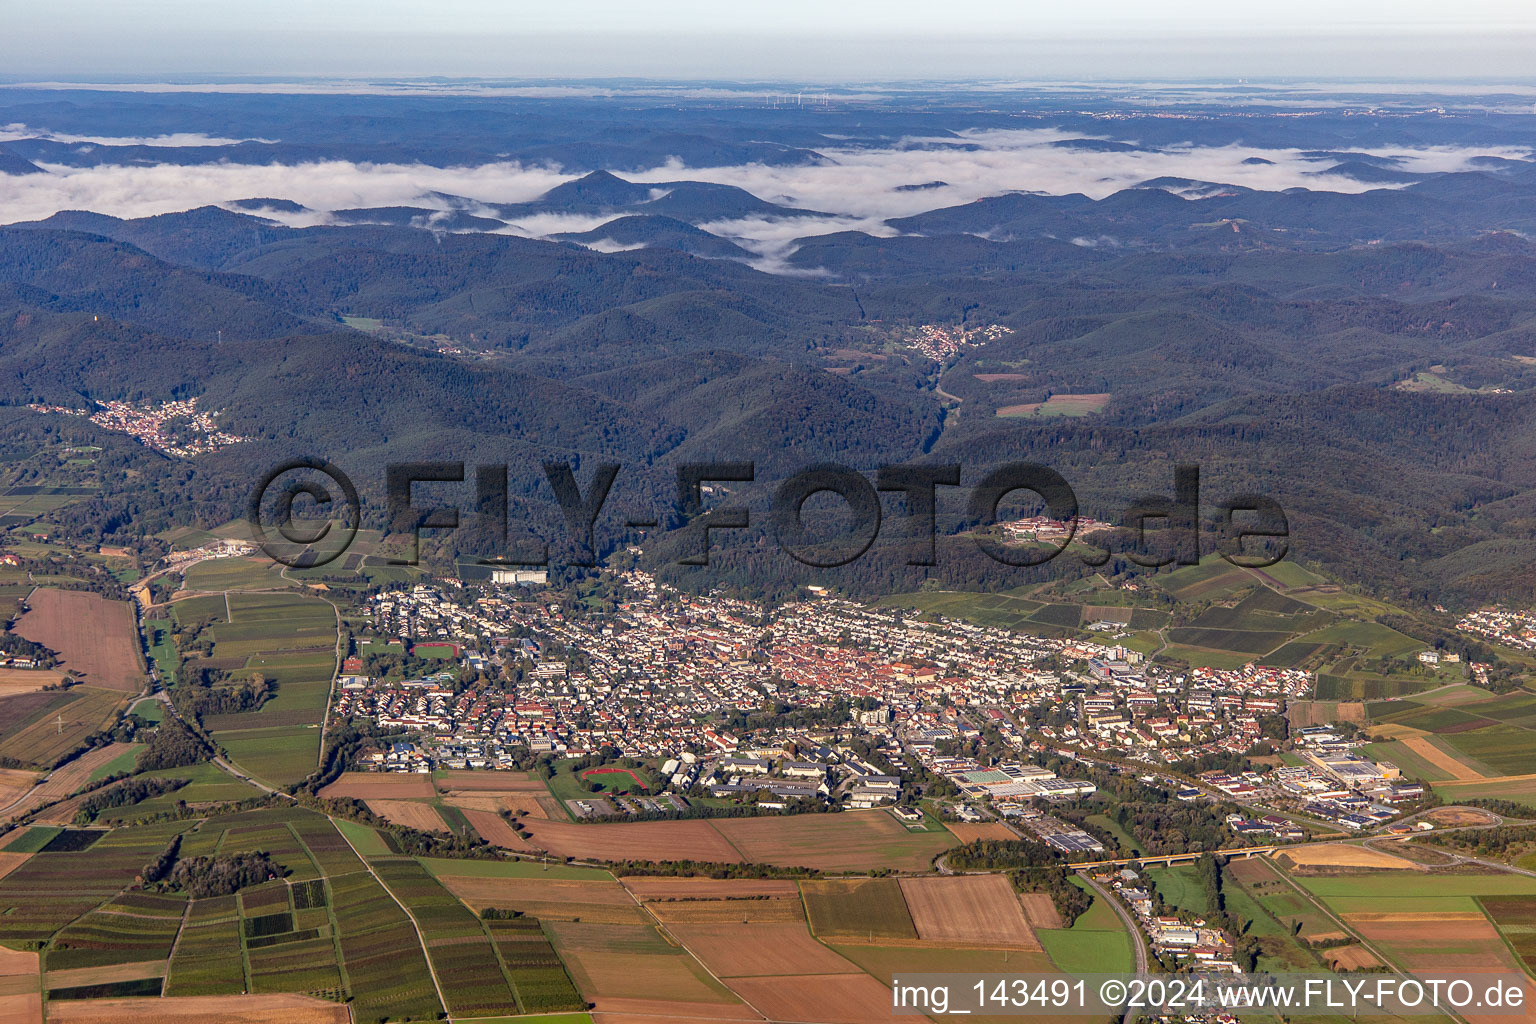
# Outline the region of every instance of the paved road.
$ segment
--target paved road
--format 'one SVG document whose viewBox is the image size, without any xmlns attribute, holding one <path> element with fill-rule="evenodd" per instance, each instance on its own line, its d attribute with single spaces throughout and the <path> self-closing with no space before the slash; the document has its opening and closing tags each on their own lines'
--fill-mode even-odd
<svg viewBox="0 0 1536 1024">
<path fill-rule="evenodd" d="M 1149 961 L 1146 939 L 1139 924 L 1128 909 L 1111 891 L 1094 880 L 1088 872 L 1079 870 L 1077 875 L 1093 890 L 1097 897 L 1105 900 L 1116 912 L 1129 932 L 1133 945 L 1134 969 L 1137 974 L 1147 973 Z M 1121 1024 L 1134 1024 L 1135 1014 L 1128 1008 Z"/>
</svg>

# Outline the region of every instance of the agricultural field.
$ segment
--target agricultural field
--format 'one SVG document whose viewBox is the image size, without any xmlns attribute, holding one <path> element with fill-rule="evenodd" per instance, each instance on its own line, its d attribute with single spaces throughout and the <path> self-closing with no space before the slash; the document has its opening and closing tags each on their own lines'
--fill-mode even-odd
<svg viewBox="0 0 1536 1024">
<path fill-rule="evenodd" d="M 132 606 L 128 602 L 113 601 L 90 592 L 37 588 L 28 599 L 28 610 L 15 625 L 12 632 L 59 652 L 62 668 L 93 687 L 136 694 L 143 686 L 145 670 Z"/>
<path fill-rule="evenodd" d="M 1536 896 L 1491 896 L 1478 898 L 1483 911 L 1494 924 L 1528 971 L 1536 969 Z"/>
<path fill-rule="evenodd" d="M 394 824 L 427 832 L 445 832 L 449 830 L 442 817 L 430 803 L 405 800 L 386 800 L 374 799 L 366 802 L 369 809 L 379 816 Z"/>
<path fill-rule="evenodd" d="M 447 889 L 477 911 L 488 907 L 525 913 L 548 921 L 567 920 L 621 924 L 642 922 L 646 919 L 631 895 L 606 871 L 542 866 L 519 862 L 479 864 L 456 861 L 428 861 L 425 866 Z"/>
<path fill-rule="evenodd" d="M 1370 707 L 1373 737 L 1379 738 L 1383 754 L 1396 753 L 1402 757 L 1399 767 L 1431 783 L 1451 797 L 1503 796 L 1502 782 L 1511 782 L 1509 799 L 1529 798 L 1530 792 L 1522 793 L 1521 776 L 1536 774 L 1536 695 L 1524 690 L 1498 695 L 1477 696 L 1486 692 L 1470 687 L 1453 687 L 1434 694 L 1448 699 L 1436 700 L 1405 699 Z"/>
<path fill-rule="evenodd" d="M 426 945 L 431 965 L 451 1015 L 482 1016 L 516 1004 L 490 936 L 479 919 L 412 858 L 386 858 L 371 863 L 374 870 L 393 895 L 408 906 Z"/>
<path fill-rule="evenodd" d="M 48 1018 L 51 1024 L 246 1024 L 352 1024 L 348 1007 L 306 996 L 267 994 L 149 999 L 92 999 L 50 1003 Z"/>
<path fill-rule="evenodd" d="M 365 772 L 344 772 L 336 780 L 320 790 L 319 796 L 328 799 L 343 799 L 347 798 L 363 800 L 380 799 L 402 800 L 413 799 L 430 799 L 437 794 L 429 776 L 414 774 L 388 774 Z"/>
<path fill-rule="evenodd" d="M 1107 392 L 1087 394 L 1053 394 L 1045 402 L 1017 404 L 1001 407 L 996 410 L 997 417 L 1012 418 L 1025 417 L 1042 418 L 1062 416 L 1067 417 L 1082 417 L 1098 412 L 1106 407 L 1111 397 Z"/>
<path fill-rule="evenodd" d="M 720 862 L 739 862 L 745 858 L 708 820 L 580 825 L 566 821 L 524 819 L 523 825 L 532 835 L 532 844 L 555 855 L 607 861 L 638 860 L 694 860 Z"/>
<path fill-rule="evenodd" d="M 520 825 L 532 834 L 532 845 L 556 855 L 596 860 L 692 860 L 722 862 L 744 861 L 836 871 L 860 871 L 885 867 L 897 870 L 926 870 L 937 855 L 957 843 L 947 829 L 911 831 L 883 809 L 819 815 L 802 815 L 628 823 L 580 824 L 525 816 Z"/>
<path fill-rule="evenodd" d="M 1530 901 L 1536 894 L 1536 878 L 1504 873 L 1476 874 L 1333 868 L 1328 875 L 1294 875 L 1294 881 L 1319 898 L 1353 931 L 1398 967 L 1454 970 L 1466 968 L 1519 970 L 1520 965 L 1484 908 L 1490 900 Z"/>
<path fill-rule="evenodd" d="M 279 573 L 282 566 L 268 559 L 236 557 L 224 557 L 197 562 L 187 568 L 184 574 L 184 589 L 191 592 L 211 592 L 278 589 L 289 586 Z"/>
<path fill-rule="evenodd" d="M 849 941 L 874 943 L 878 940 L 916 940 L 918 932 L 904 897 L 902 884 L 894 879 L 847 879 L 802 882 L 804 904 L 812 932 L 824 942 Z"/>
<path fill-rule="evenodd" d="M 87 736 L 109 727 L 130 699 L 124 692 L 89 686 L 73 687 L 66 691 L 26 694 L 0 699 L 0 756 L 49 768 L 57 761 L 80 747 Z"/>
<path fill-rule="evenodd" d="M 204 666 L 228 672 L 233 684 L 259 677 L 276 685 L 276 693 L 256 710 L 207 716 L 204 723 L 236 763 L 256 777 L 276 786 L 297 782 L 314 771 L 319 758 L 320 730 L 334 676 L 337 639 L 334 607 L 322 600 L 292 592 L 246 593 L 235 591 L 212 597 L 190 598 L 171 605 L 176 621 L 184 627 L 205 623 L 213 643 L 211 655 L 188 661 L 194 671 Z"/>
<path fill-rule="evenodd" d="M 99 488 L 63 483 L 45 483 L 41 484 L 20 484 L 8 487 L 0 495 L 0 529 L 11 529 L 25 524 L 96 493 Z"/>
<path fill-rule="evenodd" d="M 1022 908 L 1007 877 L 999 874 L 906 878 L 900 880 L 900 889 L 919 937 L 926 941 L 950 945 L 1042 950 L 1041 944 L 1024 916 Z"/>
<path fill-rule="evenodd" d="M 515 920 L 486 922 L 485 926 L 503 967 L 518 1009 L 525 1014 L 540 1014 L 584 1006 L 583 994 L 578 991 L 543 927 L 537 919 L 524 918 Z M 546 1019 L 555 1024 L 564 1019 L 551 1017 Z M 532 1024 L 538 1024 L 535 1018 L 525 1018 Z"/>
<path fill-rule="evenodd" d="M 1536 877 L 1503 873 L 1479 874 L 1453 874 L 1412 871 L 1372 871 L 1368 872 L 1321 876 L 1298 876 L 1296 880 L 1306 889 L 1330 902 L 1336 899 L 1407 899 L 1422 898 L 1445 899 L 1464 897 L 1506 895 L 1536 895 Z"/>
<path fill-rule="evenodd" d="M 65 674 L 62 670 L 52 669 L 26 669 L 0 668 L 0 696 L 33 692 L 46 686 L 56 684 L 62 680 Z"/>
<path fill-rule="evenodd" d="M 599 1010 L 639 1009 L 632 1004 L 642 1001 L 673 1002 L 693 1005 L 690 1016 L 712 1013 L 714 1007 L 738 1002 L 730 990 L 713 979 L 693 955 L 665 938 L 653 925 L 643 923 L 611 924 L 582 921 L 544 923 L 554 948 L 567 966 L 572 980 L 584 998 L 595 1003 Z"/>
<path fill-rule="evenodd" d="M 172 996 L 198 996 L 241 993 L 247 990 L 248 980 L 241 952 L 242 929 L 237 901 L 233 896 L 191 901 L 188 918 L 178 939 L 169 966 L 164 994 Z"/>
<path fill-rule="evenodd" d="M 1522 777 L 1485 779 L 1474 782 L 1440 782 L 1434 784 L 1434 789 L 1447 800 L 1477 799 L 1481 798 L 1510 800 L 1536 809 L 1536 775 L 1527 775 Z"/>
<path fill-rule="evenodd" d="M 710 822 L 748 862 L 809 867 L 827 871 L 863 871 L 875 868 L 889 868 L 900 871 L 927 871 L 937 855 L 957 844 L 951 833 L 941 828 L 937 831 L 910 831 L 886 810 L 874 810 L 775 817 L 719 819 Z"/>
<path fill-rule="evenodd" d="M 887 596 L 874 603 L 880 605 L 914 610 L 923 615 L 934 615 L 963 620 L 985 626 L 1053 636 L 1074 634 L 1085 624 L 1104 619 L 1126 622 L 1131 629 L 1148 630 L 1164 626 L 1168 620 L 1168 613 L 1157 609 L 1041 601 L 1024 595 L 1038 588 L 1022 588 L 1014 591 L 994 593 L 943 591 L 925 591 Z M 1104 600 L 1110 591 L 1093 594 L 1093 600 Z"/>
<path fill-rule="evenodd" d="M 168 958 L 186 910 L 186 899 L 127 893 L 79 918 L 54 935 L 43 962 L 47 972 L 122 964 L 140 965 L 150 961 L 163 961 Z"/>
<path fill-rule="evenodd" d="M 962 844 L 984 839 L 989 840 L 1009 840 L 1018 838 L 1018 833 L 1000 822 L 965 823 L 961 822 L 945 822 L 945 827 L 955 836 L 956 840 Z"/>
</svg>

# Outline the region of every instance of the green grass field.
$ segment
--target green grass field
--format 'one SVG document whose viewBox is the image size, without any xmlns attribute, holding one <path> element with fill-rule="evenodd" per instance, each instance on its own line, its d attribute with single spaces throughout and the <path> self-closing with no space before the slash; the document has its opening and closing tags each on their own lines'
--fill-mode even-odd
<svg viewBox="0 0 1536 1024">
<path fill-rule="evenodd" d="M 1210 909 L 1206 894 L 1193 865 L 1181 865 L 1172 868 L 1150 869 L 1145 873 L 1156 885 L 1164 900 L 1178 909 L 1201 915 L 1209 913 Z"/>
<path fill-rule="evenodd" d="M 19 853 L 36 853 L 49 843 L 56 836 L 64 830 L 60 826 L 31 826 L 12 838 L 3 848 L 4 852 Z"/>
<path fill-rule="evenodd" d="M 90 775 L 88 781 L 94 783 L 113 775 L 131 773 L 135 767 L 138 755 L 145 749 L 145 745 L 135 743 L 127 750 L 110 761 L 97 767 Z M 155 705 L 163 707 L 157 700 Z"/>
<path fill-rule="evenodd" d="M 385 856 L 390 854 L 391 850 L 377 830 L 359 823 L 338 819 L 335 826 L 356 851 L 364 857 Z"/>
<path fill-rule="evenodd" d="M 1445 734 L 1440 738 L 1462 755 L 1491 769 L 1496 775 L 1518 775 L 1536 773 L 1536 732 L 1510 725 L 1497 725 L 1492 727 L 1464 733 Z"/>
<path fill-rule="evenodd" d="M 1336 899 L 1358 900 L 1367 899 L 1396 901 L 1429 899 L 1441 900 L 1483 896 L 1536 894 L 1536 878 L 1509 874 L 1467 875 L 1436 874 L 1413 871 L 1374 871 L 1374 872 L 1327 877 L 1319 876 L 1294 876 L 1296 881 L 1311 892 L 1326 899 L 1332 905 Z"/>
<path fill-rule="evenodd" d="M 1095 895 L 1092 905 L 1066 929 L 1037 929 L 1037 935 L 1055 967 L 1070 973 L 1113 972 L 1131 971 L 1135 963 L 1130 936 L 1126 934 L 1123 922 L 1104 897 Z M 1072 883 L 1080 888 L 1087 888 L 1078 877 L 1071 877 Z"/>
<path fill-rule="evenodd" d="M 175 685 L 179 660 L 171 635 L 172 622 L 168 619 L 145 619 L 144 631 L 150 642 L 150 655 L 166 685 Z"/>
</svg>

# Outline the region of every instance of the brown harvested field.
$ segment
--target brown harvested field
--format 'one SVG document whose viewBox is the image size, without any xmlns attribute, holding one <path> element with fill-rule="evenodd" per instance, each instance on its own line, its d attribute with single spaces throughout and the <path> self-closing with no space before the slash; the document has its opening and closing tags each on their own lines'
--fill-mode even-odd
<svg viewBox="0 0 1536 1024">
<path fill-rule="evenodd" d="M 1057 929 L 1065 927 L 1060 914 L 1050 896 L 1044 893 L 1024 893 L 1019 895 L 1020 906 L 1031 929 Z"/>
<path fill-rule="evenodd" d="M 531 844 L 521 838 L 510 824 L 495 811 L 460 807 L 460 810 L 475 832 L 488 842 L 509 849 L 527 851 L 532 849 Z"/>
<path fill-rule="evenodd" d="M 39 973 L 39 953 L 13 950 L 5 947 L 0 947 L 0 977 L 35 975 Z M 5 856 L 20 856 L 24 858 L 31 855 L 10 854 Z"/>
<path fill-rule="evenodd" d="M 1297 701 L 1290 704 L 1287 709 L 1287 718 L 1292 728 L 1300 728 L 1318 725 L 1326 725 L 1341 720 L 1341 710 L 1345 705 L 1333 702 L 1317 701 Z"/>
<path fill-rule="evenodd" d="M 1360 724 L 1365 723 L 1365 704 L 1361 702 L 1340 702 L 1336 707 L 1335 712 L 1338 721 Z"/>
<path fill-rule="evenodd" d="M 121 691 L 92 686 L 76 686 L 64 695 L 53 693 L 19 694 L 0 700 L 6 706 L 4 712 L 3 740 L 0 744 L 0 755 L 40 765 L 51 765 L 79 748 L 87 735 L 109 729 L 119 713 L 130 701 L 130 697 Z M 48 703 L 28 708 L 25 717 L 32 719 L 26 724 L 12 715 L 18 702 L 31 702 L 34 697 L 44 698 Z M 53 703 L 62 696 L 64 704 Z"/>
<path fill-rule="evenodd" d="M 805 919 L 805 911 L 799 898 L 769 898 L 765 899 L 736 899 L 653 901 L 647 904 L 647 908 L 657 919 L 666 924 L 721 923 L 743 924 L 802 923 Z"/>
<path fill-rule="evenodd" d="M 774 1021 L 815 1021 L 824 1024 L 889 1024 L 892 1018 L 890 989 L 867 974 L 852 975 L 826 975 L 807 977 L 733 979 L 731 985 L 746 1001 Z"/>
<path fill-rule="evenodd" d="M 1328 950 L 1324 954 L 1330 962 L 1334 970 L 1356 970 L 1376 968 L 1382 966 L 1377 958 L 1361 946 L 1352 945 Z"/>
<path fill-rule="evenodd" d="M 436 773 L 435 784 L 441 792 L 468 791 L 498 793 L 546 793 L 547 788 L 543 781 L 525 772 L 496 771 L 449 770 Z"/>
<path fill-rule="evenodd" d="M 1426 818 L 1438 825 L 1450 827 L 1493 824 L 1495 816 L 1488 812 L 1476 808 L 1462 807 L 1440 807 L 1428 813 Z"/>
<path fill-rule="evenodd" d="M 115 759 L 130 748 L 132 744 L 117 742 L 106 746 L 92 749 L 52 773 L 51 777 L 32 788 L 9 806 L 0 806 L 0 814 L 12 815 L 21 813 L 44 804 L 60 799 L 82 787 L 97 768 Z"/>
<path fill-rule="evenodd" d="M 450 790 L 441 794 L 443 803 L 465 810 L 479 810 L 498 814 L 504 810 L 515 814 L 520 812 L 533 818 L 544 819 L 553 817 L 561 819 L 565 817 L 554 798 L 548 794 L 520 793 L 501 794 L 485 791 Z"/>
<path fill-rule="evenodd" d="M 41 992 L 36 992 L 11 994 L 0 1000 L 0 1024 L 42 1024 L 43 1020 Z M 60 1019 L 55 1015 L 54 1020 Z"/>
<path fill-rule="evenodd" d="M 584 922 L 553 922 L 548 925 L 551 939 L 582 994 L 604 1008 L 619 1009 L 608 1001 L 652 1000 L 696 1004 L 733 1003 L 735 998 L 688 953 L 665 939 L 653 925 L 637 923 L 620 925 Z"/>
<path fill-rule="evenodd" d="M 0 769 L 0 807 L 5 807 L 15 802 L 32 789 L 41 777 L 39 772 L 16 769 Z"/>
<path fill-rule="evenodd" d="M 446 832 L 450 830 L 435 808 L 429 804 L 407 800 L 383 799 L 374 799 L 366 801 L 370 810 L 392 823 L 427 832 Z"/>
<path fill-rule="evenodd" d="M 45 978 L 48 989 L 109 983 L 155 977 L 164 977 L 168 968 L 168 961 L 163 960 L 78 968 L 47 972 Z"/>
<path fill-rule="evenodd" d="M 784 897 L 799 898 L 799 889 L 793 881 L 768 879 L 713 879 L 705 877 L 625 876 L 618 880 L 641 900 L 688 898 L 699 899 L 721 899 L 755 897 Z"/>
<path fill-rule="evenodd" d="M 985 383 L 990 383 L 1008 381 L 1024 381 L 1029 379 L 1029 375 L 1017 373 L 974 373 L 974 378 Z"/>
<path fill-rule="evenodd" d="M 967 843 L 979 840 L 1014 840 L 1018 838 L 1018 834 L 1000 822 L 968 823 L 956 823 L 946 822 L 945 826 L 956 838 L 961 843 Z"/>
<path fill-rule="evenodd" d="M 1276 877 L 1273 871 L 1263 859 L 1259 858 L 1249 857 L 1245 858 L 1234 858 L 1228 861 L 1227 868 L 1239 882 L 1246 885 L 1258 882 L 1273 881 Z"/>
<path fill-rule="evenodd" d="M 1420 922 L 1350 922 L 1365 940 L 1377 944 L 1410 971 L 1417 969 L 1453 971 L 1468 969 L 1501 969 L 1519 973 L 1519 968 L 1494 925 L 1484 917 L 1465 921 L 1460 913 Z"/>
<path fill-rule="evenodd" d="M 814 939 L 804 922 L 797 923 L 737 924 L 680 924 L 668 926 L 668 930 L 718 977 L 727 978 L 779 975 L 796 976 L 823 974 L 848 974 L 858 971 L 854 965 Z"/>
<path fill-rule="evenodd" d="M 884 809 L 849 811 L 832 814 L 808 814 L 779 817 L 717 819 L 712 823 L 748 862 L 808 867 L 831 871 L 861 871 L 880 867 L 909 871 L 929 870 L 935 856 L 957 844 L 949 832 L 911 832 Z"/>
<path fill-rule="evenodd" d="M 39 587 L 28 599 L 29 610 L 15 625 L 13 632 L 60 653 L 61 667 L 92 685 L 108 689 L 130 692 L 141 690 L 144 680 L 136 623 L 131 605 L 127 602 L 111 600 L 87 591 L 65 591 Z"/>
<path fill-rule="evenodd" d="M 1486 777 L 1438 746 L 1428 736 L 1418 735 L 1401 738 L 1403 746 L 1420 757 L 1451 775 L 1454 780 L 1470 781 L 1475 780 L 1484 780 Z"/>
<path fill-rule="evenodd" d="M 72 823 L 76 814 L 77 807 L 86 797 L 82 794 L 54 804 L 38 812 L 32 820 L 35 825 L 53 825 L 64 826 Z"/>
<path fill-rule="evenodd" d="M 306 996 L 290 994 L 263 994 L 259 995 L 78 1000 L 51 1002 L 49 1008 L 49 1024 L 351 1024 L 350 1012 L 346 1006 Z"/>
<path fill-rule="evenodd" d="M 524 911 L 541 918 L 566 919 L 578 917 L 585 921 L 607 920 L 611 923 L 629 923 L 641 921 L 643 916 L 631 897 L 617 882 L 567 880 L 531 877 L 503 878 L 462 875 L 441 875 L 438 881 L 477 911 L 488 906 Z"/>
<path fill-rule="evenodd" d="M 525 828 L 533 834 L 535 845 L 556 855 L 611 861 L 638 860 L 666 861 L 687 859 L 717 862 L 739 862 L 744 859 L 741 853 L 705 820 L 695 820 L 584 825 L 554 820 L 525 820 Z"/>
<path fill-rule="evenodd" d="M 1338 844 L 1319 844 L 1287 848 L 1280 855 L 1298 867 L 1348 867 L 1425 870 L 1419 865 L 1406 859 L 1364 847 Z"/>
<path fill-rule="evenodd" d="M 937 943 L 1042 950 L 1007 877 L 1000 875 L 964 875 L 945 877 L 906 878 L 901 880 L 901 888 L 920 938 Z"/>
<path fill-rule="evenodd" d="M 46 685 L 55 684 L 64 678 L 64 672 L 56 670 L 0 668 L 0 696 L 35 691 Z"/>
<path fill-rule="evenodd" d="M 437 795 L 430 777 L 424 774 L 353 772 L 344 772 L 336 780 L 319 791 L 321 798 L 347 798 L 364 800 L 379 799 L 431 799 Z"/>
</svg>

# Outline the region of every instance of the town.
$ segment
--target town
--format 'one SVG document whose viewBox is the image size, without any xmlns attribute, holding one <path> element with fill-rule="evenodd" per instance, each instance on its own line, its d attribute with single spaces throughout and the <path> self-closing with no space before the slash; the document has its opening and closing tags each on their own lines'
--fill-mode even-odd
<svg viewBox="0 0 1536 1024">
<path fill-rule="evenodd" d="M 229 432 L 217 425 L 216 418 L 221 413 L 198 410 L 195 398 L 154 404 L 141 404 L 118 400 L 95 403 L 96 411 L 54 405 L 32 404 L 27 407 L 35 412 L 87 417 L 92 423 L 108 430 L 127 434 L 147 447 L 177 458 L 189 458 L 250 440 Z"/>
<path fill-rule="evenodd" d="M 941 780 L 957 815 L 1011 818 L 1067 854 L 1103 852 L 1090 836 L 1057 841 L 1066 828 L 1034 828 L 1040 804 L 1068 803 L 1096 792 L 1087 771 L 1050 769 L 1048 763 L 1132 770 L 1184 800 L 1224 799 L 1356 829 L 1386 823 L 1425 792 L 1390 764 L 1370 761 L 1355 750 L 1360 740 L 1328 728 L 1302 729 L 1288 742 L 1281 716 L 1314 682 L 1307 671 L 1248 666 L 1173 672 L 1114 641 L 1121 624 L 1106 623 L 1095 641 L 1043 637 L 943 618 L 923 622 L 895 609 L 863 606 L 817 592 L 774 609 L 722 596 L 690 596 L 670 590 L 642 571 L 611 575 L 622 596 L 611 613 L 564 613 L 559 603 L 524 585 L 467 587 L 451 579 L 378 593 L 342 670 L 335 712 L 411 738 L 369 753 L 364 767 L 393 772 L 509 768 L 530 757 L 574 759 L 610 756 L 649 766 L 659 785 L 680 799 L 750 802 L 765 811 L 819 803 L 853 808 L 903 804 Z M 1284 741 L 1295 749 L 1268 765 L 1193 775 L 1177 769 L 1206 757 L 1233 758 Z M 1233 836 L 1302 837 L 1291 819 L 1258 813 L 1229 822 Z M 654 806 L 588 801 L 577 815 L 644 813 Z M 368 673 L 372 663 L 433 671 Z"/>
</svg>

